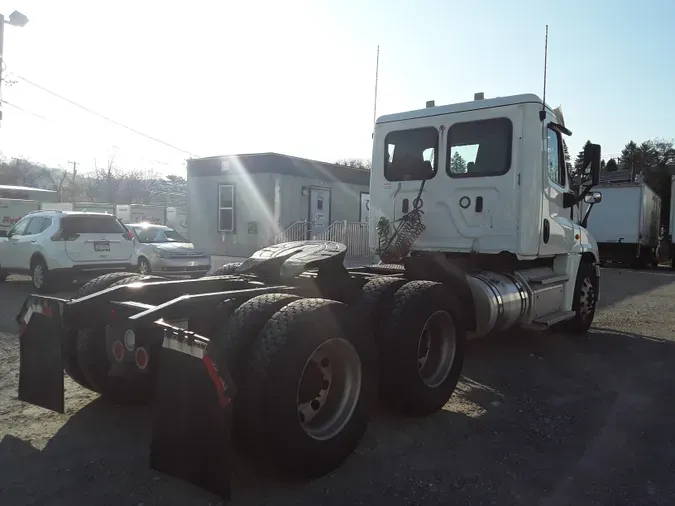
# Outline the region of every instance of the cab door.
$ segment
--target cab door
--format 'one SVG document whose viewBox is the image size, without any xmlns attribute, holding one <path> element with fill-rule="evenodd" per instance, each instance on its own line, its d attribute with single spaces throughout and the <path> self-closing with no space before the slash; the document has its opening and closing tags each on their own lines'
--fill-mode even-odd
<svg viewBox="0 0 675 506">
<path fill-rule="evenodd" d="M 571 218 L 570 209 L 563 207 L 563 194 L 568 190 L 569 186 L 562 142 L 561 134 L 549 126 L 545 130 L 544 147 L 544 159 L 543 194 L 542 204 L 543 208 L 543 220 L 540 226 L 540 238 L 539 255 L 544 256 L 552 256 L 570 252 L 575 243 L 574 223 Z"/>
</svg>

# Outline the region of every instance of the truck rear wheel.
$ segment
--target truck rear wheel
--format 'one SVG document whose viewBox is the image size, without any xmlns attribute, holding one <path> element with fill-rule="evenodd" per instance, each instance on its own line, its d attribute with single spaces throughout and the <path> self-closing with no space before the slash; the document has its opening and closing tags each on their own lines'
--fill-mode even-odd
<svg viewBox="0 0 675 506">
<path fill-rule="evenodd" d="M 92 386 L 86 379 L 79 366 L 77 358 L 77 344 L 78 330 L 70 331 L 65 345 L 64 354 L 64 370 L 75 382 L 87 389 L 93 390 Z M 96 277 L 83 285 L 76 291 L 73 298 L 78 299 L 106 289 L 116 282 L 127 277 L 135 276 L 135 273 L 123 272 L 115 272 Z"/>
<path fill-rule="evenodd" d="M 209 354 L 222 357 L 235 383 L 239 385 L 241 378 L 241 372 L 251 360 L 251 351 L 256 339 L 270 318 L 283 307 L 301 298 L 295 295 L 280 293 L 261 295 L 253 298 L 241 305 L 230 315 L 224 315 L 227 319 L 219 328 L 215 337 L 209 345 Z M 246 419 L 239 407 L 240 403 L 236 402 L 234 408 L 234 418 L 235 430 L 239 433 L 245 430 Z M 237 442 L 241 444 L 247 442 L 242 438 L 237 438 Z M 240 395 L 239 400 L 243 399 Z"/>
<path fill-rule="evenodd" d="M 388 327 L 383 324 L 390 317 L 395 293 L 408 281 L 397 277 L 380 277 L 369 281 L 362 287 L 362 296 L 359 302 L 359 307 L 370 324 L 377 347 L 378 355 L 380 364 L 391 361 L 389 356 L 392 351 L 388 341 Z M 383 375 L 386 368 L 380 367 L 379 389 L 383 391 L 386 387 L 384 385 L 385 379 Z"/>
<path fill-rule="evenodd" d="M 239 376 L 237 369 L 244 363 L 249 362 L 250 348 L 258 335 L 263 329 L 268 320 L 281 308 L 301 298 L 297 295 L 278 293 L 261 295 L 253 298 L 238 307 L 220 328 L 215 340 L 211 342 L 209 353 L 222 356 L 231 375 L 236 383 Z"/>
<path fill-rule="evenodd" d="M 154 350 L 144 348 L 145 354 L 144 372 L 138 371 L 128 371 L 128 374 L 113 376 L 109 374 L 111 365 L 106 348 L 105 326 L 78 330 L 76 346 L 77 362 L 83 375 L 91 389 L 120 404 L 143 404 L 149 401 L 153 392 L 152 369 L 154 365 L 152 358 Z M 160 281 L 165 279 L 158 276 L 144 276 L 135 274 L 115 281 L 107 288 L 145 281 Z"/>
<path fill-rule="evenodd" d="M 446 285 L 429 281 L 411 281 L 399 289 L 394 295 L 392 311 L 387 328 L 388 352 L 381 362 L 383 396 L 391 407 L 404 414 L 415 416 L 429 415 L 439 410 L 447 403 L 455 389 L 462 369 L 465 349 L 466 331 L 459 301 Z"/>
<path fill-rule="evenodd" d="M 363 438 L 376 395 L 377 373 L 376 347 L 368 326 L 361 319 L 355 308 L 336 301 L 311 298 L 298 300 L 285 306 L 270 318 L 252 346 L 251 357 L 241 383 L 239 398 L 242 419 L 246 421 L 244 436 L 254 449 L 269 457 L 281 469 L 295 476 L 312 477 L 324 475 L 341 465 Z"/>
</svg>

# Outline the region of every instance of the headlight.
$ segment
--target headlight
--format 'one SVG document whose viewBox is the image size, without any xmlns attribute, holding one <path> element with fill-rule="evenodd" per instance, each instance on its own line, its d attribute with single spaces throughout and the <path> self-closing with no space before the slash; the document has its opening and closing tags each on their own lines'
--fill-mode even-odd
<svg viewBox="0 0 675 506">
<path fill-rule="evenodd" d="M 168 252 L 157 249 L 154 249 L 155 254 L 160 258 L 171 258 L 171 256 Z"/>
</svg>

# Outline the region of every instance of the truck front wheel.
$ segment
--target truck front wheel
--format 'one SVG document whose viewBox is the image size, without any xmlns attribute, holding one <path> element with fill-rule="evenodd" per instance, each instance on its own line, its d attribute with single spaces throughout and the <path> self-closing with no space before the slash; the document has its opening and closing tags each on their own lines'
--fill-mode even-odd
<svg viewBox="0 0 675 506">
<path fill-rule="evenodd" d="M 591 326 L 593 321 L 597 303 L 599 286 L 599 279 L 595 271 L 595 267 L 590 262 L 582 262 L 579 267 L 576 282 L 572 309 L 575 313 L 573 319 L 560 323 L 560 330 L 565 333 L 575 336 L 581 336 L 587 333 Z"/>
</svg>

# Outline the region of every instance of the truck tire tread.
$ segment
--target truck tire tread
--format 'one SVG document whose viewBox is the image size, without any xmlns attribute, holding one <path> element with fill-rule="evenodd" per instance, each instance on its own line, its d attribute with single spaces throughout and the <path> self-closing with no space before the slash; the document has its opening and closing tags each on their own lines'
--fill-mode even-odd
<svg viewBox="0 0 675 506">
<path fill-rule="evenodd" d="M 231 262 L 225 264 L 218 268 L 208 272 L 205 276 L 220 276 L 225 275 L 234 274 L 237 268 L 242 265 L 242 262 Z"/>
<path fill-rule="evenodd" d="M 408 281 L 403 278 L 382 276 L 369 281 L 362 287 L 361 299 L 358 304 L 366 319 L 370 324 L 375 341 L 377 345 L 378 359 L 380 364 L 391 361 L 390 355 L 391 351 L 388 340 L 388 331 L 387 326 L 382 324 L 391 316 L 394 294 Z M 385 368 L 380 366 L 379 391 L 383 390 L 386 379 L 384 376 Z"/>
<path fill-rule="evenodd" d="M 403 414 L 413 416 L 424 416 L 435 413 L 447 403 L 455 389 L 461 373 L 464 358 L 466 337 L 466 327 L 462 314 L 462 306 L 458 299 L 446 285 L 430 281 L 410 281 L 400 288 L 394 296 L 391 314 L 387 328 L 387 347 L 390 351 L 381 362 L 383 397 L 389 406 Z M 454 325 L 454 351 L 452 364 L 447 375 L 441 384 L 436 387 L 431 387 L 425 384 L 420 375 L 418 365 L 418 348 L 420 336 L 428 317 L 438 310 L 449 313 Z"/>
<path fill-rule="evenodd" d="M 360 313 L 352 306 L 326 299 L 309 298 L 295 301 L 283 307 L 268 320 L 252 346 L 251 358 L 246 364 L 239 392 L 241 415 L 247 429 L 242 435 L 254 451 L 264 460 L 268 458 L 287 473 L 297 477 L 314 477 L 323 475 L 338 467 L 353 451 L 364 435 L 376 395 L 377 375 L 377 356 L 375 343 L 368 325 L 359 318 Z M 316 348 L 331 338 L 345 339 L 353 345 L 361 360 L 362 381 L 359 400 L 349 420 L 340 432 L 330 439 L 318 440 L 310 437 L 303 430 L 297 412 L 297 390 L 304 365 Z"/>
</svg>

